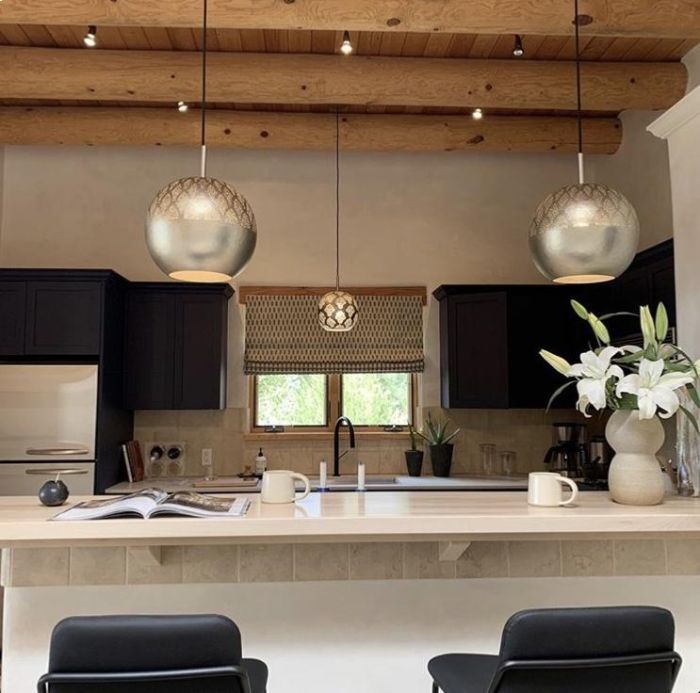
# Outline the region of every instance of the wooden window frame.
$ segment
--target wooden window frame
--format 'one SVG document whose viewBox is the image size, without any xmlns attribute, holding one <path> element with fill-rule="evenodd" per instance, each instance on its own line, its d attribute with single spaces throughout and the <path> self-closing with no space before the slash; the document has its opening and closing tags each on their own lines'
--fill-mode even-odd
<svg viewBox="0 0 700 693">
<path fill-rule="evenodd" d="M 328 374 L 326 378 L 326 410 L 327 426 L 285 426 L 283 431 L 277 432 L 268 431 L 265 426 L 256 425 L 257 403 L 257 376 L 253 375 L 249 376 L 250 432 L 257 435 L 262 434 L 272 437 L 283 435 L 324 434 L 332 433 L 336 421 L 342 413 L 342 374 Z M 410 418 L 409 425 L 414 425 L 416 420 L 418 401 L 417 397 L 418 387 L 418 374 L 412 373 L 409 378 L 410 394 L 409 410 Z M 391 431 L 382 426 L 371 426 L 355 424 L 355 428 L 358 432 L 393 435 L 397 433 L 408 434 L 408 424 L 400 431 Z"/>
</svg>

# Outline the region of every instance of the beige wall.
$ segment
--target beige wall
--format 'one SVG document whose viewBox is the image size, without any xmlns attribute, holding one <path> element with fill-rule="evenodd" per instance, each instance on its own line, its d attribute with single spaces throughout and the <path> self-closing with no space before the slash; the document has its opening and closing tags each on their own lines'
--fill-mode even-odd
<svg viewBox="0 0 700 693">
<path fill-rule="evenodd" d="M 576 157 L 559 155 L 474 154 L 352 154 L 342 155 L 342 281 L 362 285 L 425 284 L 430 292 L 441 283 L 533 283 L 542 281 L 530 260 L 527 242 L 528 223 L 537 204 L 551 191 L 576 179 Z M 0 266 L 69 267 L 109 267 L 134 280 L 163 278 L 146 251 L 143 234 L 144 213 L 153 195 L 167 180 L 197 173 L 197 150 L 170 148 L 7 147 L 5 154 L 4 209 L 0 245 Z M 331 153 L 211 151 L 210 174 L 234 182 L 252 203 L 258 221 L 259 241 L 254 259 L 239 280 L 243 284 L 328 284 L 334 277 L 334 159 Z M 248 384 L 242 374 L 242 316 L 234 297 L 230 312 L 229 405 L 226 422 L 218 421 L 219 414 L 145 414 L 137 417 L 137 432 L 145 438 L 177 437 L 192 440 L 192 459 L 199 459 L 199 449 L 211 442 L 222 458 L 250 462 L 254 444 L 242 445 Z M 667 172 L 665 149 L 652 138 L 639 136 L 642 119 L 626 118 L 625 143 L 617 157 L 589 157 L 589 176 L 618 185 L 639 205 L 644 247 L 667 237 L 670 230 L 670 207 L 663 195 L 648 201 L 649 180 L 662 181 Z M 421 403 L 425 408 L 439 405 L 438 304 L 431 298 L 426 309 L 426 370 L 421 382 Z M 488 420 L 457 415 L 478 442 L 499 442 L 489 438 L 523 422 L 517 413 L 502 413 Z M 530 422 L 533 438 L 521 441 L 524 458 L 540 458 L 550 441 L 549 425 L 540 417 L 541 426 Z M 380 447 L 366 450 L 378 467 L 383 452 Z M 394 464 L 398 464 L 404 441 L 392 445 Z M 464 451 L 461 466 L 471 468 L 473 453 Z M 325 446 L 306 455 L 309 460 L 328 451 Z M 279 450 L 279 459 L 289 458 L 292 447 Z M 629 176 L 639 177 L 639 184 L 627 184 Z"/>
<path fill-rule="evenodd" d="M 611 186 L 626 195 L 637 211 L 641 226 L 641 236 L 640 249 L 648 248 L 672 236 L 672 209 L 670 175 L 666 142 L 655 137 L 645 128 L 661 114 L 656 111 L 629 111 L 622 114 L 624 136 L 622 145 L 616 155 L 593 157 L 591 175 L 597 182 Z"/>
</svg>

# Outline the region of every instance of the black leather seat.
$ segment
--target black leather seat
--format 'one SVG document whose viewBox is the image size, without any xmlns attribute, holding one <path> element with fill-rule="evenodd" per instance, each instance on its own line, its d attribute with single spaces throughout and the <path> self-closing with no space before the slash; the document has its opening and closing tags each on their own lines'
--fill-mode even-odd
<svg viewBox="0 0 700 693">
<path fill-rule="evenodd" d="M 268 674 L 267 666 L 260 660 L 242 659 L 240 631 L 231 619 L 218 615 L 187 615 L 179 616 L 104 616 L 67 618 L 56 625 L 51 638 L 48 673 L 38 682 L 38 693 L 167 693 L 265 693 Z"/>
<path fill-rule="evenodd" d="M 671 693 L 682 660 L 674 650 L 674 620 L 669 610 L 653 607 L 604 607 L 528 610 L 519 612 L 512 616 L 504 626 L 499 655 L 449 654 L 434 657 L 427 666 L 433 681 L 433 693 L 441 690 L 445 693 Z"/>
</svg>

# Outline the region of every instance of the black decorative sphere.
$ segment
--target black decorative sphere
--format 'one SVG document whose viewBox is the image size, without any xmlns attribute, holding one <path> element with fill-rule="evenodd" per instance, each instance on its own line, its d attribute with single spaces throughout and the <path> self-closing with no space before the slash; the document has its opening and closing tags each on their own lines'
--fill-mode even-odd
<svg viewBox="0 0 700 693">
<path fill-rule="evenodd" d="M 69 496 L 69 491 L 65 483 L 60 480 L 49 480 L 44 483 L 39 490 L 38 497 L 40 501 L 43 505 L 51 507 L 55 506 L 59 506 L 65 503 Z"/>
</svg>

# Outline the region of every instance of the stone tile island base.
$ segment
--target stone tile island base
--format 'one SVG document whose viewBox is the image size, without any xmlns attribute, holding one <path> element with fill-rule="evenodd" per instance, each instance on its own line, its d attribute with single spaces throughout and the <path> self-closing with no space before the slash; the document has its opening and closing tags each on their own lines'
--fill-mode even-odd
<svg viewBox="0 0 700 693">
<path fill-rule="evenodd" d="M 450 651 L 497 651 L 502 624 L 514 610 L 538 606 L 652 604 L 669 607 L 677 619 L 677 648 L 685 659 L 675 693 L 696 693 L 700 688 L 700 545 L 698 539 L 473 541 L 456 560 L 440 560 L 450 554 L 440 542 L 309 543 L 163 546 L 157 554 L 143 547 L 4 548 L 1 579 L 5 588 L 5 610 L 2 677 L 3 693 L 21 693 L 35 689 L 36 680 L 46 667 L 48 640 L 52 627 L 63 617 L 80 614 L 217 612 L 231 616 L 242 629 L 245 654 L 266 659 L 271 669 L 270 693 L 368 693 L 379 692 L 424 693 L 430 690 L 425 664 L 433 654 Z"/>
</svg>

